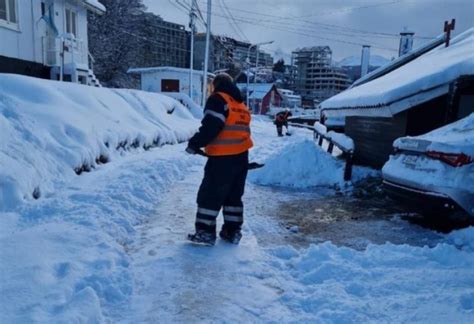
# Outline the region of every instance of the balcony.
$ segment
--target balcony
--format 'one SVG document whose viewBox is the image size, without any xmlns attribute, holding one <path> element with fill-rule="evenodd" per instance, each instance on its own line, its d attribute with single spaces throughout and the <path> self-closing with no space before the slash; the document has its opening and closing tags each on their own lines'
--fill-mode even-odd
<svg viewBox="0 0 474 324">
<path fill-rule="evenodd" d="M 73 63 L 84 66 L 88 66 L 88 54 L 83 40 L 76 38 L 72 35 L 67 35 L 63 37 L 50 37 L 46 36 L 42 37 L 43 64 L 50 67 Z"/>
</svg>

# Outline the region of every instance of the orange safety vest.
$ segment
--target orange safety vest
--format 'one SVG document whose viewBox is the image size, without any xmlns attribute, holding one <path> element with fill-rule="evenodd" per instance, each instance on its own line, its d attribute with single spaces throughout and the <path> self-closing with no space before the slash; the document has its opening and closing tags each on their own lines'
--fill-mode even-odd
<svg viewBox="0 0 474 324">
<path fill-rule="evenodd" d="M 244 103 L 239 103 L 228 94 L 221 92 L 217 92 L 225 101 L 227 103 L 228 111 L 229 112 L 223 129 L 212 142 L 205 147 L 206 154 L 210 156 L 215 156 L 236 155 L 244 152 L 251 148 L 253 145 L 251 138 L 250 126 L 251 116 L 250 111 Z"/>
</svg>

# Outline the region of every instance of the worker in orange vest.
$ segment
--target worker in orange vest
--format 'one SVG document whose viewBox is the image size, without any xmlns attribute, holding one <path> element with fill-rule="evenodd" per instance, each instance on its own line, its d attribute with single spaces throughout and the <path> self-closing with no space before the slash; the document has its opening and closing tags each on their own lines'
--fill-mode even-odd
<svg viewBox="0 0 474 324">
<path fill-rule="evenodd" d="M 203 146 L 208 159 L 204 171 L 204 176 L 197 195 L 197 203 L 198 207 L 195 224 L 195 233 L 188 235 L 188 239 L 193 242 L 209 245 L 214 245 L 216 240 L 216 219 L 221 209 L 223 210 L 224 223 L 219 233 L 220 238 L 234 244 L 238 244 L 242 236 L 241 229 L 243 222 L 243 205 L 242 198 L 248 170 L 248 151 L 253 145 L 251 138 L 250 127 L 251 115 L 248 107 L 244 104 L 240 91 L 235 85 L 232 78 L 227 74 L 222 73 L 216 76 L 213 82 L 214 91 L 207 100 L 204 110 L 204 115 L 200 129 L 189 141 L 186 151 L 191 154 L 196 154 Z"/>
</svg>

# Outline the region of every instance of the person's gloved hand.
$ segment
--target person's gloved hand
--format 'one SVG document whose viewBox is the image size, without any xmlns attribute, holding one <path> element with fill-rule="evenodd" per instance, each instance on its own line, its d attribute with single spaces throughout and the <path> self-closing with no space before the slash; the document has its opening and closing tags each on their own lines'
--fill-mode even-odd
<svg viewBox="0 0 474 324">
<path fill-rule="evenodd" d="M 185 150 L 188 154 L 196 154 L 197 152 L 197 150 L 191 146 L 189 144 Z"/>
</svg>

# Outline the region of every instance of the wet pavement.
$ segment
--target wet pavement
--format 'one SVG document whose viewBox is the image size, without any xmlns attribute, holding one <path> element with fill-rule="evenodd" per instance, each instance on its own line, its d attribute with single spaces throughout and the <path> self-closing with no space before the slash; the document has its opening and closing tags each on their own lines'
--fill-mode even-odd
<svg viewBox="0 0 474 324">
<path fill-rule="evenodd" d="M 445 239 L 443 233 L 456 229 L 474 225 L 473 220 L 459 219 L 450 219 L 445 216 L 425 218 L 418 214 L 407 210 L 387 197 L 383 191 L 380 178 L 371 178 L 355 185 L 351 189 L 344 192 L 329 188 L 314 188 L 306 190 L 290 190 L 286 188 L 266 187 L 248 183 L 245 202 L 247 217 L 258 215 L 253 221 L 247 223 L 256 234 L 261 245 L 291 244 L 295 246 L 306 246 L 312 243 L 318 243 L 329 241 L 339 246 L 345 246 L 360 250 L 365 248 L 369 244 L 383 244 L 387 242 L 394 244 L 408 244 L 414 246 L 433 246 Z"/>
</svg>

